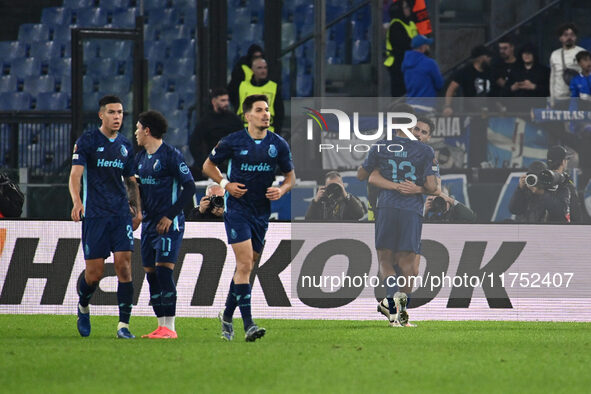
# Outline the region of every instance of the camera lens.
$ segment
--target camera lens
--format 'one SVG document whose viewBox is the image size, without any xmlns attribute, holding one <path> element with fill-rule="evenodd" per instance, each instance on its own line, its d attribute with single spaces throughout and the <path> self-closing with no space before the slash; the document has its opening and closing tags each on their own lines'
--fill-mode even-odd
<svg viewBox="0 0 591 394">
<path fill-rule="evenodd" d="M 527 176 L 526 174 L 525 182 L 527 186 L 533 187 L 537 185 L 538 181 L 538 176 L 535 174 L 528 174 Z"/>
</svg>

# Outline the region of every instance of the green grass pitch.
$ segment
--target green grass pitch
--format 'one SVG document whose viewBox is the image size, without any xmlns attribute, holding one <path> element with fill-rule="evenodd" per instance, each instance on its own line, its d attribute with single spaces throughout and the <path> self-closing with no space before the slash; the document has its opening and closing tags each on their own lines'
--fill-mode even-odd
<svg viewBox="0 0 591 394">
<path fill-rule="evenodd" d="M 418 321 L 418 328 L 389 328 L 386 321 L 256 320 L 267 329 L 267 335 L 253 344 L 244 342 L 240 319 L 235 320 L 237 338 L 230 344 L 219 339 L 219 324 L 215 319 L 177 318 L 178 340 L 115 340 L 116 316 L 91 316 L 92 334 L 87 338 L 80 338 L 75 327 L 76 316 L 28 315 L 0 315 L 0 391 L 5 393 L 136 392 L 172 393 L 179 392 L 207 393 L 236 392 L 527 392 L 589 392 L 591 385 L 591 325 L 587 323 L 463 322 Z M 131 331 L 139 337 L 155 328 L 156 318 L 132 317 Z"/>
</svg>

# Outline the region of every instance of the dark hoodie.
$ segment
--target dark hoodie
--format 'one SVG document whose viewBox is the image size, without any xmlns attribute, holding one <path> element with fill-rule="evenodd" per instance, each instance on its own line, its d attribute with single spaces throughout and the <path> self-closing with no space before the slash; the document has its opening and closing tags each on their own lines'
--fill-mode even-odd
<svg viewBox="0 0 591 394">
<path fill-rule="evenodd" d="M 438 66 L 435 61 L 419 51 L 409 50 L 405 54 L 402 64 L 402 69 L 408 97 L 437 97 L 439 91 L 443 86 L 443 80 Z"/>
<path fill-rule="evenodd" d="M 536 55 L 537 51 L 535 47 L 530 44 L 526 44 L 519 52 L 517 61 L 518 65 L 512 74 L 510 74 L 504 89 L 504 95 L 511 97 L 549 97 L 549 88 L 550 72 L 547 67 L 539 63 Z M 522 89 L 514 91 L 511 91 L 511 86 L 516 82 L 520 82 L 528 80 L 536 85 L 535 90 L 526 90 Z M 526 69 L 522 59 L 522 55 L 524 52 L 531 53 L 534 58 L 532 68 L 528 70 Z"/>
<path fill-rule="evenodd" d="M 249 48 L 246 55 L 241 57 L 235 65 L 232 71 L 230 83 L 228 85 L 228 89 L 230 101 L 236 111 L 239 104 L 239 87 L 241 82 L 245 80 L 245 75 L 241 65 L 252 66 L 253 54 L 257 52 L 261 52 L 264 59 L 265 55 L 262 47 L 256 44 L 252 44 Z"/>
</svg>

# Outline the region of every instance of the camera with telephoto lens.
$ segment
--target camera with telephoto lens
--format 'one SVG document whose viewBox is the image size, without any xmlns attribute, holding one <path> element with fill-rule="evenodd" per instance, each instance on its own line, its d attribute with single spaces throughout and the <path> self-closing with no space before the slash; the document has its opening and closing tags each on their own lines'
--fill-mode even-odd
<svg viewBox="0 0 591 394">
<path fill-rule="evenodd" d="M 210 209 L 219 208 L 225 207 L 224 206 L 224 198 L 221 196 L 209 196 L 208 198 L 210 202 Z"/>
<path fill-rule="evenodd" d="M 432 209 L 428 210 L 434 214 L 442 214 L 446 212 L 447 210 L 447 203 L 443 197 L 437 196 L 431 202 L 431 208 Z"/>
<path fill-rule="evenodd" d="M 546 169 L 539 172 L 528 172 L 526 176 L 525 181 L 526 185 L 532 187 L 537 187 L 545 190 L 552 189 L 565 182 L 569 179 L 564 173 L 562 173 Z"/>
<path fill-rule="evenodd" d="M 342 187 L 339 184 L 335 183 L 331 183 L 325 187 L 324 194 L 325 195 L 321 199 L 326 202 L 331 203 L 335 202 L 344 197 L 345 197 Z"/>
</svg>

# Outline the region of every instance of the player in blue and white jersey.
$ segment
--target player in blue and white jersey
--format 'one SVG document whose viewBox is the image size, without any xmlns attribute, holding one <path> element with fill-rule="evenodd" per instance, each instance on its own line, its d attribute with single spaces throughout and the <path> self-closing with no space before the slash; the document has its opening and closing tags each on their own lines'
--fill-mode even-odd
<svg viewBox="0 0 591 394">
<path fill-rule="evenodd" d="M 432 148 L 422 143 L 420 136 L 416 142 L 410 139 L 400 130 L 391 141 L 381 141 L 371 150 L 363 167 L 372 171 L 369 180 L 371 184 L 380 188 L 377 206 L 378 210 L 376 217 L 376 245 L 380 267 L 380 272 L 384 281 L 391 325 L 409 325 L 406 307 L 409 301 L 407 295 L 413 288 L 409 286 L 403 287 L 401 292 L 397 292 L 397 287 L 394 281 L 397 272 L 406 277 L 415 275 L 416 257 L 419 252 L 422 227 L 423 197 L 420 193 L 416 194 L 409 192 L 410 184 L 425 193 L 435 193 L 438 189 L 438 168 Z M 417 132 L 423 132 L 419 126 Z"/>
<path fill-rule="evenodd" d="M 289 146 L 283 138 L 272 132 L 268 131 L 270 116 L 267 97 L 263 95 L 250 95 L 243 101 L 243 110 L 249 127 L 238 131 L 223 138 L 212 151 L 203 165 L 203 173 L 211 178 L 226 190 L 226 204 L 224 219 L 228 241 L 232 246 L 236 259 L 236 270 L 231 283 L 224 311 L 219 316 L 222 326 L 222 338 L 232 340 L 234 336 L 232 319 L 235 308 L 239 307 L 243 319 L 246 341 L 253 341 L 265 335 L 265 329 L 258 327 L 251 319 L 251 286 L 249 281 L 252 270 L 263 249 L 270 213 L 270 202 L 279 199 L 291 189 L 295 183 L 295 175 Z M 285 176 L 285 180 L 280 187 L 272 187 L 277 166 Z M 228 159 L 228 180 L 224 179 L 217 166 Z"/>
<path fill-rule="evenodd" d="M 80 335 L 84 337 L 90 335 L 91 328 L 88 304 L 103 274 L 105 260 L 113 251 L 115 271 L 118 279 L 117 297 L 119 308 L 119 323 L 117 329 L 117 337 L 130 339 L 135 337 L 129 332 L 129 321 L 132 307 L 133 291 L 131 272 L 131 254 L 133 250 L 133 232 L 142 220 L 138 186 L 133 175 L 133 148 L 129 140 L 119 132 L 123 119 L 123 109 L 121 100 L 115 96 L 104 96 L 99 102 L 99 117 L 102 122 L 100 128 L 85 132 L 75 143 L 69 182 L 69 189 L 73 204 L 71 216 L 75 222 L 82 221 L 82 243 L 86 268 L 78 283 L 79 303 L 77 309 L 78 318 L 77 325 Z M 136 211 L 136 216 L 132 219 L 130 202 Z M 79 197 L 82 190 L 83 198 Z"/>
<path fill-rule="evenodd" d="M 138 145 L 144 148 L 137 154 L 135 168 L 139 181 L 143 212 L 141 243 L 142 262 L 150 289 L 151 303 L 158 320 L 157 330 L 141 337 L 154 338 L 177 338 L 175 319 L 177 292 L 173 277 L 174 264 L 177 260 L 184 232 L 185 219 L 182 208 L 192 199 L 195 192 L 194 180 L 181 152 L 161 139 L 167 130 L 167 121 L 161 113 L 151 110 L 139 115 L 135 133 Z"/>
</svg>

